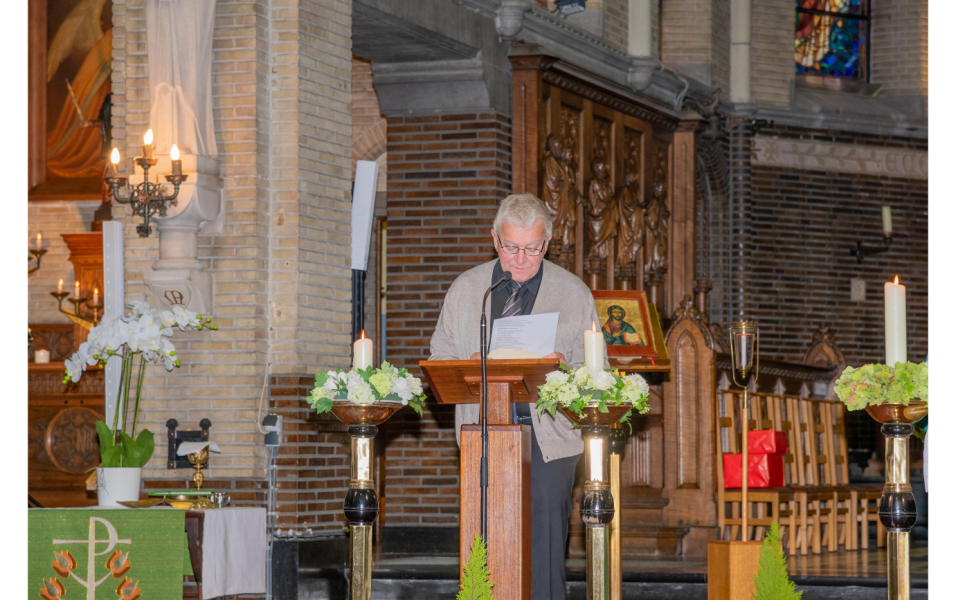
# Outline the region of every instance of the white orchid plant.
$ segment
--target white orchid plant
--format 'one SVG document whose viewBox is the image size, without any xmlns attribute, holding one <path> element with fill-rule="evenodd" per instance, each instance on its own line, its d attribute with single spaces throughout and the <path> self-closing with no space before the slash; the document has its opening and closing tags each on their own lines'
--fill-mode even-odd
<svg viewBox="0 0 956 600">
<path fill-rule="evenodd" d="M 181 365 L 174 346 L 169 340 L 177 326 L 181 330 L 206 328 L 216 330 L 217 326 L 211 324 L 211 319 L 177 306 L 171 311 L 154 309 L 147 302 L 135 301 L 130 303 L 131 313 L 105 321 L 91 328 L 87 339 L 65 363 L 64 383 L 79 381 L 83 373 L 89 367 L 105 365 L 110 358 L 116 356 L 122 357 L 120 382 L 112 428 L 102 421 L 96 423 L 103 467 L 142 467 L 153 454 L 154 443 L 152 431 L 145 429 L 136 435 L 146 365 L 150 363 L 162 363 L 168 371 Z M 130 392 L 135 384 L 135 406 L 129 435 L 126 432 Z M 136 382 L 132 381 L 133 363 L 137 354 L 139 358 Z"/>
<path fill-rule="evenodd" d="M 365 405 L 377 402 L 400 402 L 404 405 L 409 405 L 421 416 L 424 397 L 421 380 L 411 375 L 405 368 L 399 369 L 384 361 L 379 369 L 374 369 L 370 366 L 364 369 L 346 371 L 342 369 L 317 373 L 315 379 L 315 388 L 309 393 L 308 402 L 319 414 L 331 411 L 334 401 L 348 401 L 356 404 Z"/>
<path fill-rule="evenodd" d="M 539 387 L 539 395 L 536 404 L 538 415 L 546 411 L 554 417 L 559 407 L 564 407 L 577 415 L 583 414 L 583 409 L 589 405 L 596 405 L 599 412 L 608 413 L 608 405 L 617 406 L 629 403 L 632 407 L 619 421 L 628 424 L 633 411 L 643 414 L 651 410 L 648 401 L 648 384 L 639 374 L 619 375 L 614 370 L 603 370 L 592 372 L 585 365 L 573 371 L 568 365 L 561 363 L 559 371 L 553 371 L 546 376 L 546 383 Z"/>
</svg>

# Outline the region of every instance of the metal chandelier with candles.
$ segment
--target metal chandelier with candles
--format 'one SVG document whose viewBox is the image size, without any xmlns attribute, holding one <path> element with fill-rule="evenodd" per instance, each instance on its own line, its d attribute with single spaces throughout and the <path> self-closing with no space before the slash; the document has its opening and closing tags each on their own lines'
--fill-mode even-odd
<svg viewBox="0 0 956 600">
<path fill-rule="evenodd" d="M 118 148 L 112 150 L 108 175 L 103 179 L 110 187 L 114 197 L 118 202 L 130 205 L 134 213 L 142 217 L 144 222 L 135 228 L 140 237 L 147 237 L 151 234 L 150 219 L 155 216 L 166 217 L 167 205 L 175 203 L 179 193 L 180 186 L 189 176 L 182 174 L 182 165 L 177 147 L 173 145 L 171 153 L 172 167 L 171 173 L 165 175 L 165 179 L 174 186 L 173 194 L 166 194 L 166 190 L 158 183 L 149 183 L 149 169 L 158 163 L 158 159 L 154 158 L 152 145 L 153 137 L 151 128 L 145 134 L 142 149 L 142 156 L 135 158 L 134 162 L 143 170 L 143 182 L 133 187 L 128 187 L 128 177 L 120 177 L 117 169 L 120 159 Z M 125 195 L 120 190 L 121 186 L 126 189 Z"/>
</svg>

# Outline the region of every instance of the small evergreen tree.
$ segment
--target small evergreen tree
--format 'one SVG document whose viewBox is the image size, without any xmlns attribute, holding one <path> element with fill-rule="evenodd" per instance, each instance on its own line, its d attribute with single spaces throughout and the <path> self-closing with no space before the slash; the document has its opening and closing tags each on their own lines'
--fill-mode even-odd
<svg viewBox="0 0 956 600">
<path fill-rule="evenodd" d="M 481 536 L 476 534 L 473 541 L 469 559 L 464 569 L 459 592 L 455 600 L 493 600 L 493 584 L 490 580 L 490 575 L 487 563 L 487 552 L 485 544 Z"/>
<path fill-rule="evenodd" d="M 764 539 L 761 549 L 758 571 L 755 580 L 756 592 L 752 595 L 753 600 L 801 600 L 802 592 L 796 591 L 794 583 L 789 580 L 786 563 L 781 547 L 779 524 L 774 521 Z"/>
</svg>

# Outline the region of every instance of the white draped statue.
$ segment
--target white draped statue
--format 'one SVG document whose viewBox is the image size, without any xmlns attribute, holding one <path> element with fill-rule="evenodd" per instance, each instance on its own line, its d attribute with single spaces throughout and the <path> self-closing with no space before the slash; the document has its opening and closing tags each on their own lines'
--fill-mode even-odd
<svg viewBox="0 0 956 600">
<path fill-rule="evenodd" d="M 146 0 L 146 11 L 148 63 L 151 108 L 150 125 L 154 134 L 154 149 L 159 154 L 168 154 L 172 144 L 176 143 L 181 152 L 213 158 L 218 156 L 213 119 L 212 94 L 212 59 L 215 10 L 215 0 Z"/>
</svg>

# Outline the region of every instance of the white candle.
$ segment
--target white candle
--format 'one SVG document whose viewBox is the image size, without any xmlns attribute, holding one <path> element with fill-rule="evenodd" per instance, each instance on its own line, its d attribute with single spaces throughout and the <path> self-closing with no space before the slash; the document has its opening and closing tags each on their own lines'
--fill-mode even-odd
<svg viewBox="0 0 956 600">
<path fill-rule="evenodd" d="M 886 236 L 890 236 L 892 233 L 892 228 L 891 207 L 887 205 L 882 207 L 882 213 L 883 231 Z"/>
<path fill-rule="evenodd" d="M 592 330 L 584 332 L 585 363 L 587 367 L 592 373 L 604 370 L 604 339 L 603 332 L 597 330 L 596 323 L 592 322 Z"/>
<path fill-rule="evenodd" d="M 153 138 L 153 134 L 151 129 L 149 129 L 144 136 L 144 143 L 142 147 L 143 157 L 149 159 L 153 158 L 153 150 L 152 146 Z"/>
<path fill-rule="evenodd" d="M 884 284 L 885 306 L 885 354 L 887 366 L 893 367 L 897 362 L 907 363 L 906 336 L 906 320 L 905 315 L 906 309 L 905 286 L 898 284 L 899 279 L 896 275 L 894 282 L 888 282 Z"/>
<path fill-rule="evenodd" d="M 372 365 L 373 349 L 373 340 L 365 338 L 364 330 L 362 330 L 362 337 L 354 342 L 353 347 L 354 358 L 353 361 L 353 367 L 357 370 L 364 369 Z"/>
<path fill-rule="evenodd" d="M 37 233 L 36 244 L 36 249 L 39 250 L 41 249 L 41 243 L 42 237 L 41 233 Z"/>
<path fill-rule="evenodd" d="M 79 299 L 80 295 L 80 285 L 78 281 L 75 281 L 74 290 L 74 297 L 75 299 Z"/>
<path fill-rule="evenodd" d="M 590 481 L 603 481 L 603 449 L 602 438 L 596 437 L 590 438 Z"/>
<path fill-rule="evenodd" d="M 172 175 L 177 176 L 182 175 L 182 162 L 180 159 L 180 153 L 178 147 L 173 143 L 170 154 L 172 170 Z"/>
<path fill-rule="evenodd" d="M 63 281 L 61 278 L 58 283 L 57 293 L 62 293 L 63 289 Z"/>
<path fill-rule="evenodd" d="M 40 349 L 35 351 L 35 363 L 40 364 L 50 363 L 50 352 L 44 349 Z"/>
<path fill-rule="evenodd" d="M 99 303 L 99 299 L 98 288 L 94 288 L 93 299 L 92 303 L 93 305 L 97 305 Z"/>
</svg>

